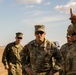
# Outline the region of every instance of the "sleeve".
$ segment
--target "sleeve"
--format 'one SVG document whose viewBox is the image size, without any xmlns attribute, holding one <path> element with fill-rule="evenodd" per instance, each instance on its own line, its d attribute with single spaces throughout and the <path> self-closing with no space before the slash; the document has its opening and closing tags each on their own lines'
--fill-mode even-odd
<svg viewBox="0 0 76 75">
<path fill-rule="evenodd" d="M 7 45 L 4 50 L 2 57 L 2 62 L 4 65 L 8 65 L 8 57 L 9 53 L 8 55 L 9 51 L 9 46 Z"/>
<path fill-rule="evenodd" d="M 55 48 L 54 49 L 53 48 L 54 52 L 53 56 L 56 60 L 54 67 L 52 69 L 53 72 L 61 71 L 62 59 L 62 55 L 59 49 Z"/>
<path fill-rule="evenodd" d="M 26 44 L 21 52 L 20 57 L 21 55 L 21 63 L 23 68 L 30 66 L 30 59 L 29 54 L 28 45 L 27 46 Z"/>
</svg>

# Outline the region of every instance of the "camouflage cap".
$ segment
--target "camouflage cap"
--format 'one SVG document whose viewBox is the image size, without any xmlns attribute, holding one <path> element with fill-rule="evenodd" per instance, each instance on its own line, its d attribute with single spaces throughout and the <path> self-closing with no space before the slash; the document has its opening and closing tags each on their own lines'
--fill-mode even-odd
<svg viewBox="0 0 76 75">
<path fill-rule="evenodd" d="M 23 33 L 19 32 L 17 32 L 16 35 L 16 37 L 21 37 L 22 38 L 23 37 Z"/>
<path fill-rule="evenodd" d="M 70 24 L 67 29 L 67 33 L 69 34 L 73 34 L 72 33 L 74 30 L 74 28 L 72 24 Z"/>
<path fill-rule="evenodd" d="M 45 26 L 43 25 L 35 25 L 35 32 L 40 31 L 46 32 L 45 31 Z"/>
</svg>

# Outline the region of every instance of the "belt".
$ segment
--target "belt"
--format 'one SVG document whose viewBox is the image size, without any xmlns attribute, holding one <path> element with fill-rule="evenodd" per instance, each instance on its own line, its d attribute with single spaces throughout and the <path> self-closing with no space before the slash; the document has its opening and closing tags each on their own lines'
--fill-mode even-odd
<svg viewBox="0 0 76 75">
<path fill-rule="evenodd" d="M 33 75 L 47 75 L 47 72 L 41 72 L 39 73 L 33 73 Z"/>
<path fill-rule="evenodd" d="M 76 75 L 76 72 L 69 72 L 65 75 Z"/>
</svg>

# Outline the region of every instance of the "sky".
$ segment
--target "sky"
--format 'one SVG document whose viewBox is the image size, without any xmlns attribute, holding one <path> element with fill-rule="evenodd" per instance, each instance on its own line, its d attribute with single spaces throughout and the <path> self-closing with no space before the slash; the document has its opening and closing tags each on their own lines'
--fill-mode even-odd
<svg viewBox="0 0 76 75">
<path fill-rule="evenodd" d="M 22 32 L 23 34 L 22 45 L 24 45 L 28 43 L 30 41 L 34 39 L 35 39 L 34 32 L 34 26 L 38 24 L 42 24 L 45 25 L 46 36 L 45 38 L 51 41 L 58 41 L 60 45 L 60 46 L 64 44 L 65 42 L 66 44 L 66 38 L 67 28 L 71 23 L 69 19 L 70 17 L 70 8 L 72 8 L 74 14 L 75 12 L 76 14 L 76 0 L 0 0 L 0 46 L 2 46 L 6 45 L 11 42 L 15 41 L 15 33 L 18 32 Z"/>
</svg>

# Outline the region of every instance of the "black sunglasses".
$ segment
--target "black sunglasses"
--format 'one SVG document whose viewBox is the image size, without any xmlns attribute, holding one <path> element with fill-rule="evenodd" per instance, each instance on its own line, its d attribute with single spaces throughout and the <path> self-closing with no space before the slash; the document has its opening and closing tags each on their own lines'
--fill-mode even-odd
<svg viewBox="0 0 76 75">
<path fill-rule="evenodd" d="M 41 31 L 37 31 L 37 32 L 34 33 L 36 34 L 43 34 L 45 32 Z"/>
<path fill-rule="evenodd" d="M 22 37 L 17 37 L 17 39 L 22 39 Z"/>
</svg>

